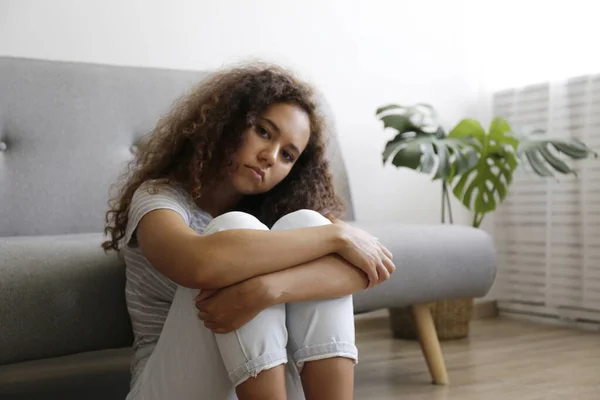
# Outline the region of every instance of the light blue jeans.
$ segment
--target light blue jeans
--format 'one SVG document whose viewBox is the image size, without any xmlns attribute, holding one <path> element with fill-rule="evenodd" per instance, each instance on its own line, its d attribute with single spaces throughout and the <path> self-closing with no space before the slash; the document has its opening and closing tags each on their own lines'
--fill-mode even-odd
<svg viewBox="0 0 600 400">
<path fill-rule="evenodd" d="M 241 328 L 228 334 L 216 335 L 206 328 L 197 316 L 194 299 L 199 290 L 179 287 L 176 293 L 158 342 L 127 399 L 134 400 L 196 399 L 217 400 L 236 399 L 234 387 L 261 372 L 285 363 L 288 400 L 305 399 L 299 374 L 305 362 L 334 357 L 345 357 L 357 361 L 357 351 L 355 344 L 353 305 L 351 296 L 327 300 L 309 301 L 277 305 L 266 309 Z M 205 230 L 205 234 L 232 229 L 252 229 L 269 230 L 266 226 L 250 215 L 239 212 L 231 212 L 215 218 Z M 301 210 L 282 217 L 273 227 L 273 231 L 325 225 L 331 222 L 319 214 L 308 210 Z"/>
</svg>

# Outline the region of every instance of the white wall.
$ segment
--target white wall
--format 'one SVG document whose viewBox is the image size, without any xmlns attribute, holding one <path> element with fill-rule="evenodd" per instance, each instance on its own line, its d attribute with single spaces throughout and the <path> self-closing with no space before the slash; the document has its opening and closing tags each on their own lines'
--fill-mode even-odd
<svg viewBox="0 0 600 400">
<path fill-rule="evenodd" d="M 451 125 L 473 112 L 474 83 L 469 77 L 468 50 L 462 27 L 466 27 L 462 0 L 380 1 L 307 0 L 299 1 L 264 0 L 260 1 L 226 0 L 214 1 L 150 0 L 55 0 L 51 1 L 19 0 L 0 0 L 0 55 L 127 65 L 193 69 L 214 68 L 232 62 L 258 58 L 291 67 L 318 86 L 328 99 L 336 116 L 343 152 L 348 167 L 358 219 L 364 220 L 393 220 L 422 223 L 439 221 L 440 190 L 438 184 L 431 184 L 426 176 L 381 165 L 380 154 L 387 138 L 374 114 L 376 107 L 389 102 L 410 103 L 420 101 L 432 103 Z M 470 223 L 470 216 L 457 204 L 454 211 L 459 222 Z"/>
<path fill-rule="evenodd" d="M 478 33 L 468 36 L 474 59 L 469 63 L 478 76 L 482 90 L 497 90 L 592 73 L 600 73 L 600 53 L 597 49 L 600 35 L 600 24 L 598 24 L 598 2 L 587 0 L 501 0 L 467 0 L 465 6 L 471 31 Z"/>
</svg>

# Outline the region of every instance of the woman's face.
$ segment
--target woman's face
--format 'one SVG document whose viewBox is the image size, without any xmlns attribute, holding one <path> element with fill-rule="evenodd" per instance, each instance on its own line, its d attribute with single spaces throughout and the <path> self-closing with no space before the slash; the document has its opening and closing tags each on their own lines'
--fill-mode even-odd
<svg viewBox="0 0 600 400">
<path fill-rule="evenodd" d="M 244 141 L 241 147 L 233 156 L 233 162 L 229 172 L 229 177 L 233 186 L 240 194 L 247 195 L 264 193 L 269 191 L 286 177 L 307 145 L 310 137 L 310 120 L 305 111 L 297 105 L 282 103 L 270 105 L 265 112 L 256 119 L 255 123 L 244 132 Z"/>
</svg>

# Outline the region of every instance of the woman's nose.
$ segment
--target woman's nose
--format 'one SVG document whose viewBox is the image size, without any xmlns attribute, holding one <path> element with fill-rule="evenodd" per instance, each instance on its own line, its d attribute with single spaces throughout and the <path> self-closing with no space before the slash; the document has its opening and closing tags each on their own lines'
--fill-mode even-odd
<svg viewBox="0 0 600 400">
<path fill-rule="evenodd" d="M 268 166 L 272 166 L 275 163 L 278 151 L 278 149 L 274 146 L 272 147 L 263 149 L 259 154 L 259 157 L 261 161 L 265 162 Z"/>
</svg>

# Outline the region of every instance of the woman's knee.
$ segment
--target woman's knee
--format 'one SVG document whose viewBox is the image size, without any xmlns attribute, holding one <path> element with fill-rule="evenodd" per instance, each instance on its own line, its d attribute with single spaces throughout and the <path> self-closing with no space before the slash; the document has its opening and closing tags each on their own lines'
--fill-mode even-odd
<svg viewBox="0 0 600 400">
<path fill-rule="evenodd" d="M 246 229 L 267 230 L 269 228 L 252 215 L 237 211 L 236 211 L 223 214 L 215 218 L 209 223 L 204 232 L 206 234 L 215 233 L 221 231 L 235 229 Z"/>
<path fill-rule="evenodd" d="M 282 217 L 273 225 L 272 230 L 282 230 L 293 229 L 326 225 L 331 224 L 331 221 L 316 211 L 305 209 L 301 209 L 286 215 Z"/>
</svg>

